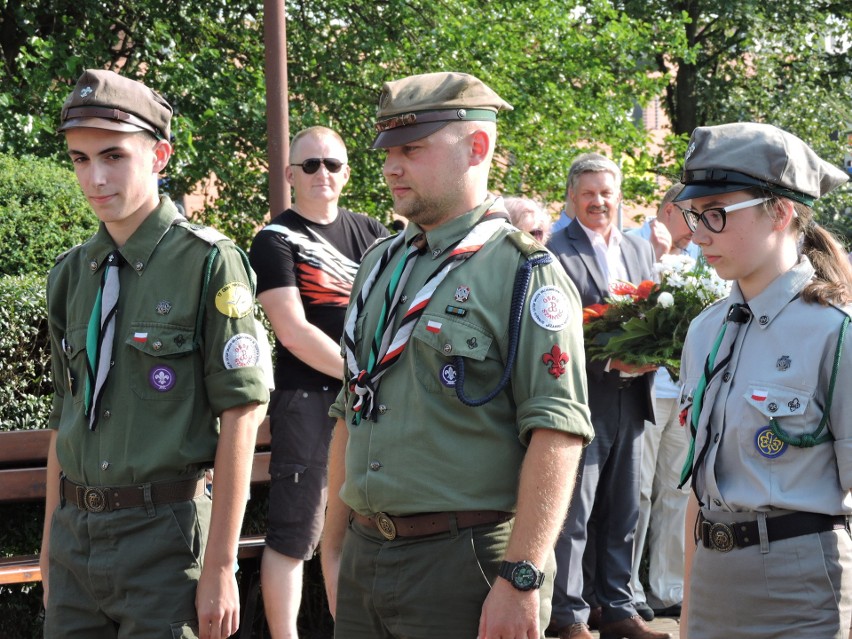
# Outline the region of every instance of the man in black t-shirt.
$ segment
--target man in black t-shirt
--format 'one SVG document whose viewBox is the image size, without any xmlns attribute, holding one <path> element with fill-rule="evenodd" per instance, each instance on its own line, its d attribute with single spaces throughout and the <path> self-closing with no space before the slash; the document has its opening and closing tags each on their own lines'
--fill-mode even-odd
<svg viewBox="0 0 852 639">
<path fill-rule="evenodd" d="M 339 391 L 345 366 L 340 353 L 340 339 L 354 275 L 364 252 L 376 239 L 389 235 L 386 229 L 374 219 L 338 207 L 339 197 L 350 176 L 345 145 L 337 133 L 324 127 L 312 127 L 299 132 L 291 142 L 286 178 L 293 188 L 295 204 L 259 232 L 253 242 L 249 258 L 258 278 L 257 296 L 270 321 L 276 336 L 275 390 L 270 405 L 272 440 L 271 483 L 266 550 L 263 557 L 261 573 L 266 615 L 273 638 L 297 637 L 296 622 L 301 596 L 303 561 L 312 558 L 321 534 L 327 493 L 327 466 L 328 448 L 334 422 L 326 413 Z"/>
</svg>

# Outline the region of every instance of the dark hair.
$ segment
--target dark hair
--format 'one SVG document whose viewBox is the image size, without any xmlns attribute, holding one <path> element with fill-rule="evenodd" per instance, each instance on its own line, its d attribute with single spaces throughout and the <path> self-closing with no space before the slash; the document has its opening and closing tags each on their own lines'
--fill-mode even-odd
<svg viewBox="0 0 852 639">
<path fill-rule="evenodd" d="M 802 203 L 791 200 L 796 215 L 793 220 L 796 230 L 802 235 L 800 252 L 809 259 L 815 270 L 815 279 L 802 290 L 802 298 L 807 302 L 825 305 L 833 304 L 843 306 L 852 303 L 852 268 L 844 246 L 836 236 L 816 223 L 812 208 Z M 767 211 L 772 214 L 773 204 L 783 198 L 776 194 L 758 189 L 753 189 L 754 194 L 772 198 L 763 204 Z"/>
</svg>

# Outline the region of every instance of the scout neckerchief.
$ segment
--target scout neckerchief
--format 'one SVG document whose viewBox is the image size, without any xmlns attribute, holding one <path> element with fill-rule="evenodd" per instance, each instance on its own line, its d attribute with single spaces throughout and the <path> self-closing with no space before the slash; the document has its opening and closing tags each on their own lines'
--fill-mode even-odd
<svg viewBox="0 0 852 639">
<path fill-rule="evenodd" d="M 350 390 L 358 396 L 353 407 L 355 424 L 359 423 L 362 415 L 375 420 L 374 398 L 381 377 L 401 356 L 419 319 L 436 289 L 449 273 L 475 254 L 496 231 L 506 224 L 506 214 L 502 204 L 502 199 L 498 198 L 468 233 L 449 254 L 416 294 L 401 320 L 395 335 L 392 331 L 400 299 L 417 257 L 424 251 L 420 234 L 410 241 L 405 255 L 395 268 L 384 296 L 384 303 L 371 344 L 366 366 L 359 365 L 355 353 L 355 324 L 376 281 L 398 249 L 405 244 L 404 234 L 397 235 L 371 270 L 365 280 L 347 319 L 344 329 L 344 345 L 347 367 L 350 374 Z"/>
<path fill-rule="evenodd" d="M 108 255 L 105 261 L 107 265 L 102 276 L 88 325 L 86 338 L 87 368 L 86 387 L 84 407 L 85 414 L 89 419 L 89 429 L 95 430 L 98 420 L 100 403 L 111 366 L 115 332 L 115 318 L 119 294 L 119 268 L 124 261 L 119 251 L 115 250 Z"/>
<path fill-rule="evenodd" d="M 678 487 L 682 487 L 691 476 L 695 476 L 707 452 L 710 440 L 708 436 L 702 449 L 695 461 L 695 443 L 702 407 L 705 397 L 705 392 L 710 382 L 731 360 L 738 330 L 727 331 L 728 323 L 734 323 L 737 329 L 740 325 L 748 323 L 752 316 L 750 309 L 744 304 L 733 304 L 730 308 L 725 321 L 704 364 L 704 369 L 695 390 L 692 408 L 690 425 L 691 435 L 687 458 L 681 473 L 681 480 Z M 717 355 L 722 346 L 725 340 L 728 354 L 717 364 L 715 363 Z M 693 488 L 698 496 L 697 490 L 693 481 Z M 709 415 L 707 422 L 709 430 Z M 724 340 L 726 334 L 728 339 Z"/>
</svg>

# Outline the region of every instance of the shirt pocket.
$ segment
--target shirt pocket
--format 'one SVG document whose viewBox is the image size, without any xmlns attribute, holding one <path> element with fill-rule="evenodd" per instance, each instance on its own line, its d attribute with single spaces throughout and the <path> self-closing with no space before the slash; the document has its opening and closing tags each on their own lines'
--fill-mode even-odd
<svg viewBox="0 0 852 639">
<path fill-rule="evenodd" d="M 743 426 L 740 430 L 740 444 L 753 457 L 780 462 L 787 461 L 798 455 L 803 449 L 787 445 L 777 437 L 772 430 L 770 420 L 774 420 L 782 432 L 794 438 L 798 438 L 807 433 L 813 433 L 817 428 L 822 416 L 819 412 L 815 413 L 813 403 L 813 389 L 805 389 L 788 386 L 756 382 L 743 396 L 745 402 L 755 410 L 750 416 L 744 415 Z"/>
<path fill-rule="evenodd" d="M 64 379 L 66 386 L 66 393 L 72 395 L 74 403 L 80 403 L 84 399 L 87 373 L 87 357 L 86 348 L 87 326 L 67 330 L 63 342 L 63 355 Z"/>
<path fill-rule="evenodd" d="M 455 396 L 460 372 L 455 358 L 462 358 L 464 369 L 464 390 L 467 397 L 475 399 L 490 392 L 502 376 L 489 355 L 494 338 L 487 330 L 470 322 L 441 315 L 423 314 L 412 332 L 412 342 L 415 372 L 420 383 L 427 392 Z"/>
<path fill-rule="evenodd" d="M 151 323 L 133 323 L 124 343 L 130 350 L 131 355 L 130 384 L 135 395 L 141 399 L 155 401 L 167 401 L 184 400 L 193 396 L 196 386 L 196 375 L 200 375 L 200 357 L 196 357 L 193 342 L 194 329 L 174 325 Z"/>
</svg>

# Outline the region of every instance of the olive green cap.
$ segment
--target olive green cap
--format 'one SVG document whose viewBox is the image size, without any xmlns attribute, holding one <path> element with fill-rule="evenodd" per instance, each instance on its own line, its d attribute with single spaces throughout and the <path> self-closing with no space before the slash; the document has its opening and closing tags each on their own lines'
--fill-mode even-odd
<svg viewBox="0 0 852 639">
<path fill-rule="evenodd" d="M 71 128 L 84 127 L 126 132 L 147 131 L 159 139 L 169 139 L 172 108 L 164 98 L 142 83 L 107 70 L 89 69 L 82 74 L 62 107 L 60 125 L 56 131 L 65 131 Z"/>
<path fill-rule="evenodd" d="M 843 170 L 823 160 L 801 139 L 790 133 L 771 125 L 758 123 L 731 123 L 716 126 L 698 127 L 693 132 L 687 149 L 681 182 L 686 186 L 674 200 L 681 201 L 716 194 L 758 188 L 805 204 L 809 206 L 817 199 L 846 182 L 849 178 Z"/>
<path fill-rule="evenodd" d="M 402 79 L 384 83 L 380 96 L 375 127 L 377 134 L 371 148 L 385 148 L 402 145 L 431 135 L 451 122 L 470 121 L 496 121 L 498 110 L 512 110 L 512 106 L 479 79 L 466 73 L 450 72 L 441 72 L 410 76 Z"/>
</svg>

